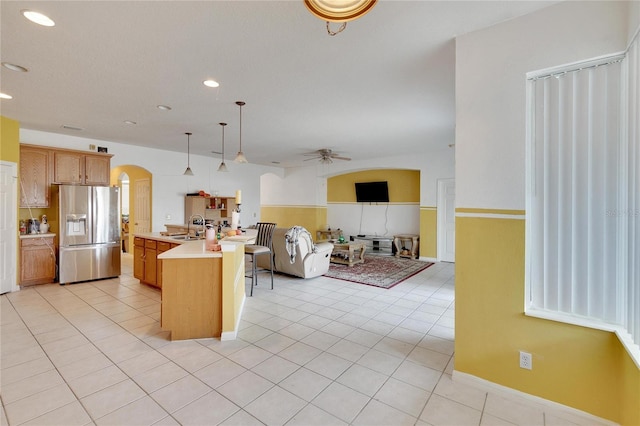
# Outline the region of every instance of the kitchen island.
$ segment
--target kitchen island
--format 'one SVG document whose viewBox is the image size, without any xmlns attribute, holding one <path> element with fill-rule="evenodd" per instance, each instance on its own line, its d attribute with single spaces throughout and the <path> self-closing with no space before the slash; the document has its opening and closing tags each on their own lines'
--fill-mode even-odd
<svg viewBox="0 0 640 426">
<path fill-rule="evenodd" d="M 171 340 L 219 337 L 223 340 L 235 339 L 245 297 L 244 266 L 244 242 L 229 239 L 220 241 L 221 251 L 217 252 L 206 250 L 204 240 L 180 240 L 157 233 L 135 234 L 137 239 L 159 243 L 168 242 L 174 246 L 156 256 L 157 268 L 161 277 L 161 327 L 165 330 L 171 331 Z"/>
</svg>

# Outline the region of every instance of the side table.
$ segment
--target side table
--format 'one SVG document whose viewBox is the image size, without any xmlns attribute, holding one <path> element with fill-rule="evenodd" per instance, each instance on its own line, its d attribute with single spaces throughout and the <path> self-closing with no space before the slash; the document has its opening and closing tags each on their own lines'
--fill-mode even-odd
<svg viewBox="0 0 640 426">
<path fill-rule="evenodd" d="M 330 262 L 352 266 L 359 263 L 364 263 L 364 256 L 366 249 L 366 244 L 362 243 L 352 243 L 338 244 L 340 243 L 334 244 L 333 250 L 331 254 Z"/>
<path fill-rule="evenodd" d="M 393 242 L 396 250 L 395 257 L 405 257 L 413 259 L 418 259 L 419 239 L 419 235 L 411 234 L 400 234 L 394 236 Z"/>
</svg>

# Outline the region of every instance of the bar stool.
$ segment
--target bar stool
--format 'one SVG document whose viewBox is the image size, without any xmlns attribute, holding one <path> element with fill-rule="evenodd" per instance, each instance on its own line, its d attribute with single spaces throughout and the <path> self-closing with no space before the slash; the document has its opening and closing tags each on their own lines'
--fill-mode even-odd
<svg viewBox="0 0 640 426">
<path fill-rule="evenodd" d="M 398 257 L 404 257 L 412 259 L 418 259 L 419 239 L 419 235 L 411 234 L 399 234 L 394 236 L 393 242 L 396 251 L 395 256 Z M 410 248 L 406 247 L 410 244 Z"/>
<path fill-rule="evenodd" d="M 257 285 L 257 264 L 256 259 L 258 255 L 268 254 L 270 259 L 271 285 L 271 289 L 273 289 L 273 266 L 272 243 L 272 237 L 277 223 L 273 223 L 259 222 L 255 225 L 258 231 L 255 244 L 246 244 L 244 248 L 245 255 L 251 255 L 252 259 L 252 264 L 251 285 L 250 296 L 252 296 L 254 286 Z"/>
</svg>

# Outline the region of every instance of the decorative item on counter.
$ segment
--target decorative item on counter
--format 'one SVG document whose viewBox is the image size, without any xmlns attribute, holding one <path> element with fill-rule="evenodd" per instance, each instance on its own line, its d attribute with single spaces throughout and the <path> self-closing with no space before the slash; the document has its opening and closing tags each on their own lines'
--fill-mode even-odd
<svg viewBox="0 0 640 426">
<path fill-rule="evenodd" d="M 39 226 L 39 230 L 41 234 L 45 234 L 48 233 L 49 229 L 49 225 L 47 220 L 47 216 L 43 214 L 41 220 L 41 222 Z"/>
<path fill-rule="evenodd" d="M 216 237 L 216 230 L 212 226 L 208 226 L 205 232 L 205 246 L 206 250 L 215 251 L 220 251 L 221 247 Z"/>
<path fill-rule="evenodd" d="M 341 244 L 345 243 L 345 239 L 343 235 L 340 235 L 338 241 Z"/>
<path fill-rule="evenodd" d="M 21 235 L 25 235 L 27 233 L 27 229 L 25 221 L 21 219 L 19 223 L 19 230 Z"/>
<path fill-rule="evenodd" d="M 29 220 L 29 231 L 27 231 L 31 234 L 37 234 L 39 231 L 39 223 L 38 219 L 32 218 L 30 219 Z"/>
</svg>

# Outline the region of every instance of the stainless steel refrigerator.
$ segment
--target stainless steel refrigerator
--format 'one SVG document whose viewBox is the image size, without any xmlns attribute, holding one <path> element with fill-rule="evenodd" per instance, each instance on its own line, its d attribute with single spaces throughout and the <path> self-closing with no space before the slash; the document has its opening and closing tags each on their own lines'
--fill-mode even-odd
<svg viewBox="0 0 640 426">
<path fill-rule="evenodd" d="M 59 257 L 59 283 L 64 284 L 119 276 L 121 272 L 119 187 L 59 185 L 59 220 L 60 226 Z"/>
</svg>

